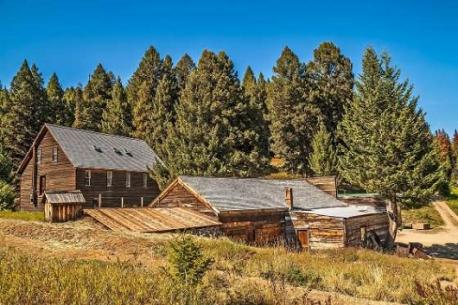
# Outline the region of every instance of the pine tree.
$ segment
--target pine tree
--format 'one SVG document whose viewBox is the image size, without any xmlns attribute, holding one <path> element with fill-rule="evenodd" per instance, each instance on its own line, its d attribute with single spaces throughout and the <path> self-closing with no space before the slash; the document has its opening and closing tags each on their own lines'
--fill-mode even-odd
<svg viewBox="0 0 458 305">
<path fill-rule="evenodd" d="M 160 55 L 155 48 L 151 46 L 145 53 L 137 69 L 129 81 L 127 87 L 127 93 L 129 102 L 134 105 L 139 98 L 139 94 L 140 88 L 146 83 L 150 87 L 149 90 L 154 94 L 155 90 L 160 79 L 162 63 L 160 57 Z"/>
<path fill-rule="evenodd" d="M 458 131 L 456 130 L 455 129 L 453 137 L 451 141 L 452 153 L 452 165 L 453 170 L 452 177 L 452 181 L 456 184 L 458 184 Z"/>
<path fill-rule="evenodd" d="M 340 174 L 347 182 L 371 192 L 376 192 L 388 199 L 388 208 L 390 219 L 390 236 L 387 245 L 392 247 L 400 221 L 400 203 L 406 205 L 420 205 L 429 201 L 441 180 L 440 167 L 438 160 L 438 153 L 433 144 L 433 138 L 423 112 L 417 109 L 417 97 L 412 96 L 412 87 L 407 81 L 399 82 L 400 71 L 391 66 L 390 58 L 386 54 L 380 59 L 372 48 L 368 48 L 365 53 L 363 60 L 363 72 L 356 84 L 356 93 L 353 101 L 347 109 L 339 128 L 339 136 L 343 141 L 338 165 Z"/>
<path fill-rule="evenodd" d="M 452 146 L 448 134 L 442 129 L 435 131 L 434 142 L 439 152 L 439 161 L 441 165 L 442 181 L 439 186 L 439 193 L 444 196 L 449 195 L 450 192 L 449 185 L 451 181 L 453 170 L 453 155 Z"/>
<path fill-rule="evenodd" d="M 146 80 L 140 87 L 138 92 L 136 93 L 138 98 L 137 102 L 133 105 L 132 116 L 132 120 L 133 130 L 132 135 L 137 138 L 142 139 L 146 139 L 151 132 L 151 127 L 154 123 L 151 116 L 152 112 L 153 104 L 153 95 L 151 92 L 151 86 Z"/>
<path fill-rule="evenodd" d="M 112 98 L 108 101 L 107 105 L 102 114 L 101 131 L 105 133 L 128 136 L 131 132 L 132 127 L 131 126 L 132 122 L 131 117 L 131 111 L 130 106 L 127 101 L 127 97 L 122 84 L 122 83 L 119 77 L 115 83 L 112 90 Z"/>
<path fill-rule="evenodd" d="M 177 63 L 174 69 L 175 75 L 177 82 L 178 90 L 181 92 L 184 88 L 188 77 L 195 68 L 195 64 L 191 57 L 187 54 L 184 54 L 181 58 Z"/>
<path fill-rule="evenodd" d="M 327 129 L 333 137 L 335 133 L 337 126 L 343 115 L 345 106 L 352 100 L 354 79 L 352 71 L 352 64 L 349 58 L 342 55 L 340 49 L 331 42 L 324 42 L 318 48 L 314 50 L 314 58 L 307 66 L 307 81 L 310 87 L 309 97 L 311 102 L 315 104 L 320 110 L 320 116 Z"/>
<path fill-rule="evenodd" d="M 242 139 L 239 143 L 237 149 L 249 156 L 250 162 L 246 165 L 254 167 L 244 170 L 251 175 L 261 174 L 267 169 L 270 162 L 270 151 L 269 140 L 270 136 L 269 127 L 267 119 L 267 108 L 266 104 L 267 94 L 266 82 L 261 74 L 257 81 L 251 67 L 247 67 L 242 83 L 242 89 L 244 96 L 243 108 L 240 108 L 241 126 L 241 133 L 240 138 Z"/>
<path fill-rule="evenodd" d="M 37 93 L 35 103 L 37 108 L 35 114 L 35 121 L 37 125 L 35 128 L 38 130 L 42 127 L 43 124 L 47 122 L 51 122 L 53 116 L 51 107 L 47 98 L 46 90 L 44 86 L 44 81 L 42 75 L 37 66 L 34 63 L 31 67 L 31 72 L 36 93 Z"/>
<path fill-rule="evenodd" d="M 150 130 L 146 137 L 146 141 L 161 158 L 166 157 L 166 151 L 165 144 L 168 128 L 174 124 L 175 118 L 175 106 L 178 99 L 178 87 L 176 78 L 172 68 L 173 64 L 170 57 L 166 57 L 164 60 L 163 71 L 163 75 L 158 85 L 152 105 L 150 123 L 151 123 Z"/>
<path fill-rule="evenodd" d="M 318 110 L 309 102 L 306 94 L 305 73 L 303 64 L 301 64 L 297 56 L 286 46 L 273 69 L 274 74 L 270 83 L 268 93 L 268 102 L 271 122 L 272 144 L 272 150 L 276 156 L 283 158 L 285 162 L 285 169 L 295 172 L 306 173 L 308 165 L 308 157 L 310 153 L 310 145 L 314 132 L 315 126 L 317 126 Z"/>
<path fill-rule="evenodd" d="M 50 120 L 50 122 L 60 125 L 66 126 L 70 126 L 72 122 L 71 119 L 71 110 L 67 104 L 64 99 L 64 91 L 62 88 L 57 75 L 53 73 L 48 83 L 47 90 L 47 97 L 52 113 Z"/>
<path fill-rule="evenodd" d="M 82 121 L 83 117 L 82 115 L 84 102 L 82 86 L 80 85 L 74 88 L 72 87 L 67 89 L 64 94 L 64 99 L 67 106 L 70 110 L 69 112 L 70 116 L 68 121 L 71 122 L 70 126 L 77 128 L 82 128 L 88 124 Z"/>
<path fill-rule="evenodd" d="M 46 98 L 44 95 L 45 91 L 41 86 L 36 67 L 33 75 L 27 61 L 24 61 L 19 70 L 12 80 L 8 97 L 8 110 L 4 115 L 2 119 L 3 136 L 3 143 L 5 151 L 10 159 L 13 163 L 13 170 L 15 170 L 27 152 L 39 130 L 43 124 L 43 105 Z"/>
<path fill-rule="evenodd" d="M 309 159 L 309 164 L 310 168 L 315 176 L 328 176 L 336 174 L 336 167 L 337 163 L 336 152 L 333 145 L 332 136 L 327 130 L 324 124 L 321 124 L 319 129 L 313 138 L 312 144 L 312 152 Z"/>
<path fill-rule="evenodd" d="M 80 114 L 80 120 L 83 124 L 82 128 L 98 131 L 101 129 L 101 123 L 103 110 L 105 109 L 107 103 L 111 98 L 114 79 L 113 75 L 105 70 L 101 64 L 98 64 L 83 91 L 84 102 L 82 105 L 82 110 Z"/>
<path fill-rule="evenodd" d="M 247 153 L 238 149 L 245 139 L 241 136 L 248 131 L 242 124 L 244 120 L 245 108 L 240 83 L 231 61 L 223 51 L 217 55 L 209 51 L 204 51 L 196 69 L 191 74 L 188 79 L 184 90 L 181 95 L 176 108 L 177 113 L 175 127 L 169 129 L 166 146 L 168 154 L 166 159 L 168 168 L 175 174 L 201 175 L 208 176 L 243 176 L 250 175 L 250 169 L 256 165 L 248 165 L 252 161 Z"/>
</svg>

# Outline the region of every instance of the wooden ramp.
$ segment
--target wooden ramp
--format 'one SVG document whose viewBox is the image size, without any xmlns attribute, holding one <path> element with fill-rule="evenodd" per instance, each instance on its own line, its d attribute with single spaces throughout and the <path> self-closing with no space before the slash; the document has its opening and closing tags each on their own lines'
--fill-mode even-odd
<svg viewBox="0 0 458 305">
<path fill-rule="evenodd" d="M 208 216 L 189 209 L 178 207 L 172 208 L 112 208 L 84 209 L 84 213 L 101 223 L 113 231 L 129 231 L 145 233 L 164 232 L 179 230 L 191 229 L 220 226 L 222 224 L 214 218 Z"/>
</svg>

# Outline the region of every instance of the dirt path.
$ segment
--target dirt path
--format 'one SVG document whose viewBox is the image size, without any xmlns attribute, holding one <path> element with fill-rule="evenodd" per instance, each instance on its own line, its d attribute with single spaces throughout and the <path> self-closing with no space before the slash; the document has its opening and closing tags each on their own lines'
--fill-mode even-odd
<svg viewBox="0 0 458 305">
<path fill-rule="evenodd" d="M 448 206 L 445 201 L 438 201 L 433 203 L 434 206 L 444 220 L 445 225 L 436 229 L 427 231 L 405 230 L 399 232 L 396 241 L 407 243 L 410 242 L 419 242 L 423 244 L 431 255 L 438 257 L 458 260 L 458 217 Z"/>
</svg>

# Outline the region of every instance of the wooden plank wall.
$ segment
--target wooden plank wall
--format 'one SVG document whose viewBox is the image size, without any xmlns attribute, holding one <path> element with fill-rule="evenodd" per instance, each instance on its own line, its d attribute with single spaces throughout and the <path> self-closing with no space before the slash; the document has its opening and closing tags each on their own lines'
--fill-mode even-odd
<svg viewBox="0 0 458 305">
<path fill-rule="evenodd" d="M 87 202 L 86 203 L 85 208 L 90 208 L 98 205 L 98 198 L 100 193 L 102 196 L 102 207 L 121 207 L 121 197 L 124 197 L 124 207 L 138 207 L 141 203 L 141 197 L 144 197 L 144 206 L 148 205 L 159 193 L 159 189 L 157 183 L 148 176 L 147 188 L 144 188 L 143 183 L 143 173 L 135 172 L 131 172 L 131 188 L 126 188 L 126 171 L 113 171 L 112 183 L 112 187 L 107 187 L 107 170 L 97 169 L 91 169 L 91 186 L 86 186 L 85 177 L 85 169 L 77 169 L 76 171 L 76 188 L 82 192 Z"/>
<path fill-rule="evenodd" d="M 178 183 L 172 187 L 164 198 L 160 199 L 154 207 L 180 207 L 189 208 L 199 212 L 207 215 L 214 216 L 215 212 L 205 204 L 198 199 L 195 195 L 190 192 L 184 187 Z"/>
<path fill-rule="evenodd" d="M 345 246 L 345 228 L 343 219 L 339 218 L 324 216 L 301 211 L 290 211 L 289 221 L 287 221 L 287 239 L 291 246 L 298 246 L 298 242 L 296 236 L 296 230 L 308 229 L 310 233 L 309 244 L 310 249 L 338 248 Z"/>
<path fill-rule="evenodd" d="M 37 183 L 36 187 L 38 193 L 40 176 L 46 175 L 46 189 L 56 191 L 70 191 L 75 190 L 75 170 L 73 166 L 57 143 L 48 131 L 47 131 L 37 147 L 41 148 L 42 154 L 41 162 L 37 166 Z M 30 200 L 30 196 L 32 193 L 32 181 L 34 160 L 32 158 L 27 165 L 20 178 L 20 206 L 21 210 L 34 211 L 38 211 L 43 210 L 43 206 L 41 202 L 41 197 L 38 198 L 38 205 L 34 206 Z M 52 162 L 52 148 L 57 146 L 58 150 L 58 162 L 56 163 Z"/>
<path fill-rule="evenodd" d="M 367 232 L 374 231 L 383 243 L 388 236 L 389 224 L 388 215 L 385 213 L 378 214 L 368 215 L 350 218 L 345 220 L 346 232 L 346 246 L 361 246 L 361 227 L 365 227 Z"/>
<path fill-rule="evenodd" d="M 312 177 L 306 178 L 306 181 L 320 189 L 325 192 L 335 197 L 337 197 L 337 190 L 336 177 L 334 176 L 323 176 L 321 177 Z"/>
</svg>

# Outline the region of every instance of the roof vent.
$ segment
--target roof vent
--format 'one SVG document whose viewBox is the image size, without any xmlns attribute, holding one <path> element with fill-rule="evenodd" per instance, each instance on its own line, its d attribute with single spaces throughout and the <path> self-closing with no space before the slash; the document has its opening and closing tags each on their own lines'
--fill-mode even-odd
<svg viewBox="0 0 458 305">
<path fill-rule="evenodd" d="M 100 153 L 102 153 L 103 152 L 101 147 L 99 147 L 95 145 L 93 145 L 94 150 Z"/>
<path fill-rule="evenodd" d="M 285 202 L 288 207 L 290 210 L 293 209 L 293 189 L 290 187 L 285 187 Z"/>
<path fill-rule="evenodd" d="M 122 155 L 122 153 L 119 149 L 115 148 L 113 148 L 114 152 L 119 155 Z"/>
<path fill-rule="evenodd" d="M 133 155 L 129 150 L 125 149 L 126 156 L 127 155 L 131 157 L 133 157 Z"/>
</svg>

